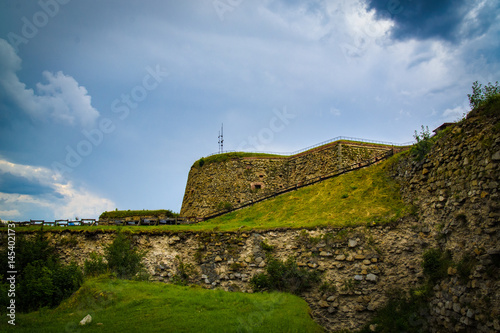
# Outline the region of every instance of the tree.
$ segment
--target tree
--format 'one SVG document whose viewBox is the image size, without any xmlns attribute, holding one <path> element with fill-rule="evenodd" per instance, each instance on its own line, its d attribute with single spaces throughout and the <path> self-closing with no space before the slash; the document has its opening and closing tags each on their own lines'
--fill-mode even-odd
<svg viewBox="0 0 500 333">
<path fill-rule="evenodd" d="M 472 94 L 467 94 L 471 108 L 473 109 L 476 108 L 483 103 L 488 101 L 496 95 L 500 94 L 500 88 L 498 85 L 498 81 L 495 82 L 495 85 L 492 85 L 490 81 L 484 88 L 478 81 L 474 81 L 472 87 Z"/>
</svg>

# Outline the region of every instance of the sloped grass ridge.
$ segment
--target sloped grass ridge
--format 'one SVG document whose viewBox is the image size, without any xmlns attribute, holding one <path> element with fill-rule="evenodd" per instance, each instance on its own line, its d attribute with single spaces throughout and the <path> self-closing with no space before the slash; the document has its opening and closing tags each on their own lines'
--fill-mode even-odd
<svg viewBox="0 0 500 333">
<path fill-rule="evenodd" d="M 229 230 L 240 227 L 247 229 L 260 229 L 285 227 L 298 228 L 310 228 L 328 226 L 338 227 L 351 226 L 367 223 L 372 223 L 390 222 L 409 213 L 410 209 L 401 199 L 399 186 L 388 174 L 388 168 L 399 156 L 395 156 L 390 159 L 379 164 L 355 171 L 306 187 L 222 216 L 200 224 L 208 228 L 210 226 L 217 227 L 221 230 Z"/>
<path fill-rule="evenodd" d="M 208 290 L 197 287 L 184 287 L 159 283 L 120 280 L 107 277 L 102 277 L 89 280 L 69 299 L 64 302 L 56 309 L 39 311 L 27 314 L 18 314 L 15 326 L 7 326 L 5 321 L 0 322 L 0 331 L 5 332 L 149 332 L 307 332 L 322 332 L 322 328 L 310 318 L 308 305 L 304 300 L 292 295 L 281 293 L 262 293 L 256 294 L 230 293 L 219 290 Z M 84 327 L 78 325 L 79 321 L 89 313 L 93 319 L 92 323 Z"/>
</svg>

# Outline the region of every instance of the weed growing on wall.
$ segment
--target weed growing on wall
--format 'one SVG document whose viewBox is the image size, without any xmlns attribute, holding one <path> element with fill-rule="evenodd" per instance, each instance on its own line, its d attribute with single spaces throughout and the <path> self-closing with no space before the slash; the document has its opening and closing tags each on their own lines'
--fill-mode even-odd
<svg viewBox="0 0 500 333">
<path fill-rule="evenodd" d="M 429 152 L 433 145 L 434 141 L 431 137 L 430 132 L 428 126 L 424 127 L 422 124 L 420 134 L 415 130 L 414 137 L 417 143 L 412 146 L 410 152 L 415 161 L 422 161 L 426 156 Z"/>
<path fill-rule="evenodd" d="M 93 252 L 89 254 L 89 259 L 84 260 L 84 272 L 86 276 L 97 276 L 106 273 L 108 270 L 108 266 L 106 262 L 104 262 L 104 260 L 103 256 L 96 253 L 97 252 Z"/>
<path fill-rule="evenodd" d="M 450 254 L 448 252 L 444 252 L 438 249 L 428 249 L 423 255 L 423 263 L 422 263 L 424 275 L 426 275 L 431 283 L 435 283 L 441 279 L 447 276 L 447 269 L 452 263 Z"/>
<path fill-rule="evenodd" d="M 114 241 L 105 248 L 105 258 L 107 262 L 109 270 L 117 275 L 117 277 L 127 279 L 132 278 L 144 268 L 142 261 L 142 259 L 145 255 L 145 252 L 141 252 L 134 248 L 126 235 L 119 231 L 116 235 Z"/>
<path fill-rule="evenodd" d="M 266 269 L 266 273 L 255 274 L 250 281 L 250 284 L 255 291 L 274 290 L 285 292 L 289 292 L 295 294 L 299 294 L 307 290 L 316 284 L 320 282 L 320 273 L 317 271 L 309 271 L 303 268 L 299 268 L 294 258 L 290 257 L 284 262 L 270 256 Z"/>
<path fill-rule="evenodd" d="M 196 274 L 196 269 L 194 265 L 189 263 L 184 263 L 180 257 L 176 256 L 177 269 L 176 273 L 172 278 L 172 283 L 185 286 L 189 284 L 192 280 Z"/>
</svg>

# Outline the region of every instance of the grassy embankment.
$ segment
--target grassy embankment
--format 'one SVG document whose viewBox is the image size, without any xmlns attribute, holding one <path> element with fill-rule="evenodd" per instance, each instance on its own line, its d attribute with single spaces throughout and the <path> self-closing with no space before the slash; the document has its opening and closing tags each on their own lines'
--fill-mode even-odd
<svg viewBox="0 0 500 333">
<path fill-rule="evenodd" d="M 399 157 L 397 155 L 379 164 L 345 174 L 259 203 L 198 224 L 188 225 L 156 226 L 113 226 L 77 227 L 63 228 L 81 232 L 85 231 L 92 232 L 108 231 L 112 232 L 118 228 L 126 232 L 135 233 L 160 233 L 166 231 L 210 231 L 261 230 L 277 228 L 295 228 L 340 227 L 389 222 L 403 216 L 409 212 L 409 207 L 404 204 L 400 196 L 398 184 L 388 176 L 387 167 Z M 46 230 L 63 231 L 62 227 L 45 227 Z M 27 227 L 21 229 L 30 230 L 36 227 Z"/>
<path fill-rule="evenodd" d="M 0 332 L 216 332 L 322 332 L 321 328 L 310 318 L 308 304 L 299 297 L 283 293 L 260 293 L 256 294 L 230 293 L 219 290 L 208 290 L 197 287 L 184 287 L 159 283 L 111 279 L 106 276 L 89 280 L 70 298 L 65 301 L 56 309 L 45 309 L 26 314 L 16 314 L 16 326 L 8 325 L 6 315 L 0 323 Z M 77 325 L 88 313 L 93 317 L 92 323 L 84 327 Z"/>
</svg>

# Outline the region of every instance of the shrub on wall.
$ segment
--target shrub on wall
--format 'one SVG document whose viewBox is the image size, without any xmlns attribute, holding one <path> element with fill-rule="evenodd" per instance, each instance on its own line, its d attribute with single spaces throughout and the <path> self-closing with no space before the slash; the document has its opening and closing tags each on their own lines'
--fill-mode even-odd
<svg viewBox="0 0 500 333">
<path fill-rule="evenodd" d="M 272 257 L 270 257 L 267 264 L 266 273 L 255 274 L 250 281 L 251 286 L 255 291 L 274 290 L 299 294 L 307 290 L 320 281 L 320 273 L 317 271 L 309 271 L 303 268 L 299 268 L 293 257 L 289 257 L 286 261 L 281 261 Z"/>
<path fill-rule="evenodd" d="M 446 276 L 448 267 L 452 264 L 450 254 L 442 251 L 438 249 L 428 249 L 423 255 L 423 261 L 422 265 L 424 274 L 429 278 L 430 282 L 434 283 L 438 281 Z"/>
<path fill-rule="evenodd" d="M 105 258 L 107 261 L 108 267 L 110 271 L 116 273 L 118 277 L 127 279 L 133 277 L 143 269 L 142 259 L 145 255 L 145 253 L 139 251 L 133 247 L 129 239 L 122 232 L 118 232 L 114 241 L 105 248 Z"/>
<path fill-rule="evenodd" d="M 84 263 L 84 271 L 85 275 L 90 276 L 95 276 L 106 273 L 108 271 L 108 267 L 107 263 L 104 262 L 104 259 L 102 255 L 98 255 L 97 253 L 93 252 L 89 255 L 90 258 L 85 260 Z"/>
<path fill-rule="evenodd" d="M 412 147 L 410 151 L 411 154 L 416 161 L 422 161 L 429 152 L 433 145 L 434 141 L 431 137 L 428 126 L 424 127 L 422 124 L 420 134 L 418 134 L 416 130 L 414 136 L 416 143 Z"/>
</svg>

